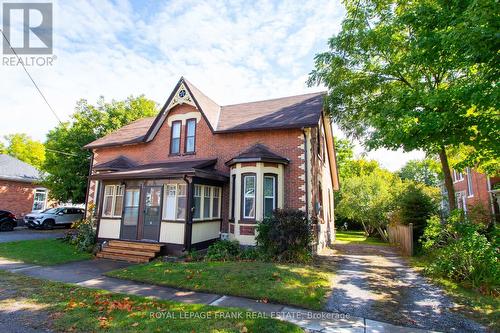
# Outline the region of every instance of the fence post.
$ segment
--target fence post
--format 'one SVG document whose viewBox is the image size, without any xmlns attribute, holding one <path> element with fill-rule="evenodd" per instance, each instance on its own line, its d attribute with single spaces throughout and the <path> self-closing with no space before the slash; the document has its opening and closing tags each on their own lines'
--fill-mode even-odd
<svg viewBox="0 0 500 333">
<path fill-rule="evenodd" d="M 409 232 L 409 251 L 408 255 L 411 256 L 413 255 L 413 250 L 414 246 L 413 241 L 413 224 L 411 223 L 410 222 L 408 226 Z"/>
</svg>

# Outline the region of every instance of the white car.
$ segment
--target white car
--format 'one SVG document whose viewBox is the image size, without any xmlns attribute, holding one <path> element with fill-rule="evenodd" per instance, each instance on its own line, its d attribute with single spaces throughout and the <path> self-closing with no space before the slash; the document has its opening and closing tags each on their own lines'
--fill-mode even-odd
<svg viewBox="0 0 500 333">
<path fill-rule="evenodd" d="M 71 226 L 71 224 L 79 221 L 83 219 L 84 215 L 84 210 L 80 208 L 72 207 L 61 207 L 55 208 L 48 209 L 40 213 L 32 214 L 27 214 L 24 218 L 25 225 L 29 228 L 42 229 L 51 229 L 56 226 Z"/>
</svg>

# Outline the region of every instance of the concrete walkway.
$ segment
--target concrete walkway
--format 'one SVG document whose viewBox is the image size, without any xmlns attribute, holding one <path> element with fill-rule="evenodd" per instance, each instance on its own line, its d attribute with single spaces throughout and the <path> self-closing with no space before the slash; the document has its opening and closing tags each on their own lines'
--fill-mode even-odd
<svg viewBox="0 0 500 333">
<path fill-rule="evenodd" d="M 76 284 L 83 287 L 102 289 L 110 292 L 157 298 L 160 299 L 186 303 L 203 304 L 225 307 L 236 307 L 267 314 L 276 318 L 293 323 L 303 328 L 308 332 L 322 333 L 339 332 L 368 333 L 416 333 L 431 332 L 412 328 L 400 327 L 379 321 L 375 321 L 338 312 L 320 312 L 296 308 L 278 304 L 264 303 L 246 298 L 189 291 L 117 279 L 101 275 L 108 271 L 129 266 L 128 263 L 99 259 L 69 263 L 55 266 L 36 266 L 13 261 L 0 258 L 0 270 L 5 270 L 34 277 Z"/>
<path fill-rule="evenodd" d="M 336 244 L 334 253 L 330 257 L 331 265 L 336 267 L 336 272 L 332 294 L 327 305 L 327 310 L 345 312 L 355 316 L 363 317 L 372 320 L 389 322 L 396 325 L 424 329 L 434 329 L 446 332 L 485 332 L 484 327 L 454 311 L 455 304 L 439 287 L 433 284 L 416 272 L 412 268 L 398 253 L 396 248 L 388 246 L 379 246 L 359 244 Z"/>
<path fill-rule="evenodd" d="M 3 232 L 0 233 L 0 243 L 26 240 L 49 239 L 64 237 L 66 229 L 60 229 L 62 228 L 51 230 L 36 230 L 28 229 L 24 227 L 17 227 L 13 230 L 15 231 Z"/>
</svg>

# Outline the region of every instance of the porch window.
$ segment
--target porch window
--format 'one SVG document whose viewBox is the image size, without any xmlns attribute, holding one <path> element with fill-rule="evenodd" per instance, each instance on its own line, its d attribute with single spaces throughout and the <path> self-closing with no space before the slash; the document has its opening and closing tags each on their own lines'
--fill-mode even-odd
<svg viewBox="0 0 500 333">
<path fill-rule="evenodd" d="M 45 189 L 36 189 L 35 192 L 34 196 L 34 200 L 32 209 L 33 211 L 44 210 L 46 205 L 47 194 L 47 190 Z"/>
<path fill-rule="evenodd" d="M 207 186 L 204 186 L 203 208 L 203 216 L 206 220 L 207 219 L 211 218 L 211 187 Z"/>
<path fill-rule="evenodd" d="M 104 191 L 103 207 L 103 211 L 102 215 L 105 217 L 121 217 L 122 213 L 123 202 L 124 186 L 122 185 L 106 185 Z"/>
<path fill-rule="evenodd" d="M 181 121 L 175 121 L 172 123 L 171 136 L 170 154 L 179 154 L 180 152 L 181 131 Z"/>
<path fill-rule="evenodd" d="M 202 186 L 200 185 L 194 185 L 194 206 L 193 219 L 200 219 L 201 215 L 201 208 L 202 200 L 201 202 L 202 190 Z"/>
<path fill-rule="evenodd" d="M 185 152 L 188 153 L 194 153 L 195 151 L 195 145 L 196 125 L 196 119 L 188 119 L 186 122 L 186 133 L 185 148 Z"/>
<path fill-rule="evenodd" d="M 139 207 L 140 189 L 136 188 L 126 189 L 125 204 L 123 222 L 124 225 L 136 225 L 138 219 Z"/>
<path fill-rule="evenodd" d="M 213 192 L 212 190 L 213 195 L 212 204 L 213 204 L 212 209 L 212 217 L 215 218 L 220 218 L 220 201 L 221 203 L 220 196 L 220 192 L 221 192 L 220 188 L 217 187 L 213 187 Z"/>
<path fill-rule="evenodd" d="M 271 174 L 266 174 L 264 177 L 264 217 L 268 217 L 272 215 L 272 213 L 276 208 L 277 198 L 276 187 L 277 179 L 277 175 Z"/>
<path fill-rule="evenodd" d="M 256 183 L 256 178 L 255 174 L 250 175 L 246 174 L 248 175 L 243 175 L 243 219 L 255 219 L 255 209 L 256 201 L 255 203 Z"/>
<path fill-rule="evenodd" d="M 163 220 L 185 220 L 186 216 L 186 184 L 167 184 L 164 189 Z"/>
</svg>

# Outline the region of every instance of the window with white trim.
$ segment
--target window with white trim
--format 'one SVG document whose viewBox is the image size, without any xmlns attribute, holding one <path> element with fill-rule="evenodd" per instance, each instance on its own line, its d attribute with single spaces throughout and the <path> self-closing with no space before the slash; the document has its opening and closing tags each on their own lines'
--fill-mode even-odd
<svg viewBox="0 0 500 333">
<path fill-rule="evenodd" d="M 467 202 L 466 195 L 465 191 L 455 192 L 457 208 L 460 209 L 461 209 L 465 212 L 467 212 Z"/>
<path fill-rule="evenodd" d="M 185 149 L 186 153 L 194 153 L 195 151 L 195 145 L 196 125 L 196 119 L 188 119 L 186 122 L 186 136 Z"/>
<path fill-rule="evenodd" d="M 467 168 L 467 188 L 469 198 L 474 196 L 473 188 L 472 173 L 470 168 Z"/>
<path fill-rule="evenodd" d="M 464 180 L 463 173 L 459 172 L 455 170 L 453 170 L 453 178 L 454 182 L 464 181 L 462 180 Z"/>
<path fill-rule="evenodd" d="M 104 189 L 103 208 L 102 217 L 121 217 L 122 213 L 123 203 L 124 189 L 124 185 L 106 185 Z"/>
<path fill-rule="evenodd" d="M 47 196 L 47 190 L 45 189 L 36 189 L 34 195 L 34 200 L 32 210 L 35 211 L 44 210 L 46 206 Z"/>
<path fill-rule="evenodd" d="M 186 219 L 186 204 L 187 200 L 186 195 L 186 184 L 167 184 L 164 188 L 163 211 L 163 220 L 167 220 L 171 221 L 176 220 L 182 220 L 182 221 Z"/>
<path fill-rule="evenodd" d="M 264 212 L 263 217 L 267 217 L 271 216 L 274 210 L 276 209 L 277 195 L 276 185 L 277 181 L 277 176 L 275 175 L 268 174 L 264 176 Z"/>
<path fill-rule="evenodd" d="M 194 205 L 193 220 L 207 220 L 216 219 L 220 218 L 221 202 L 221 188 L 219 187 L 204 185 L 194 185 Z"/>
<path fill-rule="evenodd" d="M 256 195 L 256 175 L 254 174 L 252 175 L 243 175 L 243 219 L 255 219 Z"/>
</svg>

